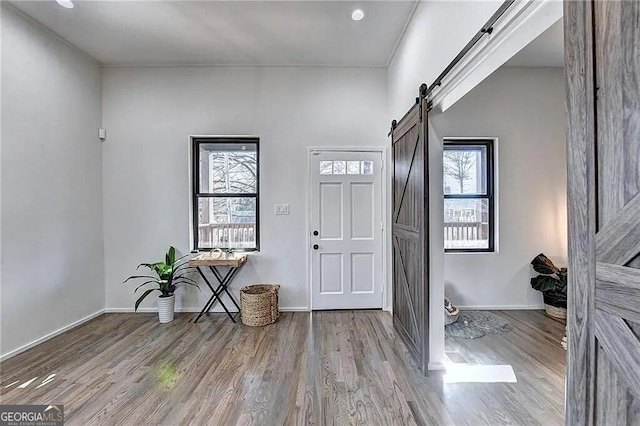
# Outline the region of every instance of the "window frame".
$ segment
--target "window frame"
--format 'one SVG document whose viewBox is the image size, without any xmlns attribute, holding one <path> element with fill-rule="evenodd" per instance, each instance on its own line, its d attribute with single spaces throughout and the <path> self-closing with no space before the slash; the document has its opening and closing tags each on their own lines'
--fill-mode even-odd
<svg viewBox="0 0 640 426">
<path fill-rule="evenodd" d="M 260 252 L 260 138 L 252 136 L 191 136 L 191 197 L 192 219 L 192 226 L 191 230 L 193 243 L 192 242 L 193 250 L 201 252 L 207 252 L 215 249 L 210 247 L 199 247 L 199 200 L 203 198 L 254 198 L 256 203 L 255 244 L 255 248 L 232 248 L 237 252 Z M 251 144 L 256 144 L 256 186 L 255 193 L 200 193 L 200 144 L 217 144 L 215 143 L 244 145 Z M 229 249 L 229 247 L 220 247 L 223 249 Z"/>
<path fill-rule="evenodd" d="M 472 146 L 484 146 L 486 150 L 486 194 L 444 194 L 443 203 L 448 199 L 470 199 L 487 200 L 488 206 L 488 248 L 444 248 L 445 253 L 496 253 L 496 243 L 495 239 L 496 233 L 495 189 L 496 178 L 495 173 L 495 138 L 458 138 L 452 137 L 443 139 L 443 163 L 444 161 L 444 154 L 448 147 L 454 146 L 462 148 Z M 443 180 L 444 178 L 444 169 L 443 171 Z M 444 230 L 444 221 L 443 223 L 443 232 Z"/>
</svg>

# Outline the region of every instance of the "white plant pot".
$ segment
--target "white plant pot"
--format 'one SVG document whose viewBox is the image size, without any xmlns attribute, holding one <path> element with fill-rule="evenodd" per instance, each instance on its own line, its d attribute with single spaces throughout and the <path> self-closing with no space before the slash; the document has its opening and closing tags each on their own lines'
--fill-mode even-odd
<svg viewBox="0 0 640 426">
<path fill-rule="evenodd" d="M 170 297 L 158 297 L 158 305 L 159 323 L 168 323 L 174 320 L 175 295 L 171 295 Z"/>
</svg>

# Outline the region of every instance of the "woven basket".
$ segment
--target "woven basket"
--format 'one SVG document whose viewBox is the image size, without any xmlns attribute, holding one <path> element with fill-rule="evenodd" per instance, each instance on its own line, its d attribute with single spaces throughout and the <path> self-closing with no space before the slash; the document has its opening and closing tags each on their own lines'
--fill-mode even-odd
<svg viewBox="0 0 640 426">
<path fill-rule="evenodd" d="M 551 317 L 559 319 L 566 319 L 567 315 L 567 313 L 566 308 L 562 308 L 553 306 L 548 304 L 544 304 L 545 310 L 547 314 Z"/>
<path fill-rule="evenodd" d="M 252 285 L 243 287 L 240 292 L 240 297 L 241 315 L 242 323 L 248 326 L 262 326 L 274 323 L 279 318 L 278 299 L 278 292 L 281 285 L 258 284 L 260 285 Z"/>
</svg>

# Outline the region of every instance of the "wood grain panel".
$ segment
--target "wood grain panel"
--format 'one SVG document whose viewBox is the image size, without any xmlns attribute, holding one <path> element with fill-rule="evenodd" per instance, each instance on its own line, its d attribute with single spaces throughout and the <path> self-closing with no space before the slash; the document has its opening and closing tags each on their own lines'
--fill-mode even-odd
<svg viewBox="0 0 640 426">
<path fill-rule="evenodd" d="M 397 224 L 412 228 L 418 232 L 422 232 L 421 225 L 421 220 L 423 213 L 423 206 L 420 199 L 416 198 L 416 194 L 422 190 L 423 178 L 421 171 L 424 166 L 423 151 L 423 144 L 418 126 L 416 125 L 413 129 L 404 136 L 405 143 L 395 143 L 394 150 L 396 151 L 394 167 L 395 175 L 402 184 L 396 186 L 397 191 L 394 196 L 397 207 L 393 219 L 395 224 Z"/>
<path fill-rule="evenodd" d="M 394 324 L 410 352 L 422 370 L 426 372 L 428 361 L 428 261 L 428 182 L 426 138 L 426 126 L 420 108 L 426 108 L 423 102 L 413 106 L 392 132 L 393 202 L 393 219 L 392 230 L 393 252 L 393 302 Z"/>
<path fill-rule="evenodd" d="M 622 45 L 623 54 L 612 57 L 614 63 L 618 63 L 618 67 L 623 71 L 620 80 L 623 96 L 623 104 L 617 110 L 623 118 L 624 158 L 624 202 L 629 202 L 640 193 L 640 62 L 640 3 L 636 1 L 619 1 L 621 8 L 619 31 Z M 610 21 L 615 27 L 615 21 Z"/>
<path fill-rule="evenodd" d="M 565 68 L 566 82 L 567 128 L 568 218 L 568 265 L 570 272 L 568 290 L 568 346 L 566 425 L 587 425 L 593 422 L 595 362 L 595 340 L 589 323 L 594 310 L 596 209 L 595 192 L 595 90 L 593 68 L 592 2 L 565 1 L 564 6 Z"/>
<path fill-rule="evenodd" d="M 220 254 L 221 258 L 214 258 L 214 253 L 205 253 L 197 256 L 189 260 L 188 264 L 190 267 L 213 266 L 221 266 L 238 267 L 245 263 L 248 257 L 248 255 L 236 253 L 232 255 L 234 257 L 229 257 L 225 254 Z"/>
<path fill-rule="evenodd" d="M 604 310 L 609 313 L 631 321 L 640 322 L 640 270 L 623 266 L 602 263 L 598 262 L 596 268 L 596 308 Z"/>
<path fill-rule="evenodd" d="M 614 315 L 598 310 L 595 316 L 594 330 L 600 344 L 611 363 L 620 374 L 620 378 L 625 382 L 630 390 L 636 398 L 640 397 L 640 342 L 637 337 L 624 320 Z"/>
<path fill-rule="evenodd" d="M 417 278 L 415 274 L 416 267 L 415 262 L 417 255 L 415 251 L 416 244 L 398 238 L 394 238 L 395 259 L 394 290 L 394 299 L 399 302 L 394 308 L 394 312 L 397 326 L 403 335 L 407 339 L 405 343 L 416 357 L 420 357 L 420 344 L 421 340 L 418 316 L 419 312 L 415 302 L 416 295 L 415 282 Z"/>
<path fill-rule="evenodd" d="M 393 160 L 394 180 L 393 191 L 394 209 L 393 218 L 394 224 L 397 223 L 409 227 L 416 228 L 415 209 L 415 201 L 412 196 L 414 178 L 411 176 L 411 172 L 416 164 L 416 157 L 419 147 L 419 129 L 415 125 L 403 138 L 403 142 L 394 144 L 393 149 Z"/>
<path fill-rule="evenodd" d="M 596 410 L 595 425 L 627 425 L 627 405 L 628 403 L 626 383 L 620 381 L 616 370 L 609 360 L 607 355 L 598 345 L 597 352 L 597 376 L 596 381 L 597 395 L 596 395 L 598 403 L 608 407 L 615 407 L 615 409 L 603 410 L 604 409 Z"/>
<path fill-rule="evenodd" d="M 623 9 L 620 1 L 604 1 L 600 0 L 593 6 L 596 15 L 595 36 L 599 43 L 595 45 L 596 77 L 596 84 L 598 92 L 598 127 L 597 138 L 598 160 L 611 166 L 598 168 L 598 224 L 599 228 L 609 223 L 624 205 L 624 155 L 623 120 L 623 115 L 618 112 L 623 104 L 623 97 L 620 71 L 617 61 L 611 61 L 611 57 L 619 58 L 621 54 L 621 35 L 618 27 L 605 24 L 611 21 L 619 21 Z"/>
<path fill-rule="evenodd" d="M 615 1 L 598 0 L 581 2 L 565 1 L 565 37 L 568 121 L 569 221 L 570 258 L 568 403 L 567 424 L 635 424 L 639 423 L 640 379 L 640 273 L 637 269 L 640 265 L 640 98 L 640 4 L 635 1 Z M 594 351 L 594 334 L 597 342 L 597 358 Z"/>
<path fill-rule="evenodd" d="M 596 267 L 596 279 L 603 282 L 597 286 L 605 291 L 611 285 L 611 291 L 627 288 L 631 291 L 636 292 L 640 290 L 640 271 L 635 269 L 624 266 L 601 262 L 597 262 Z M 629 297 L 635 297 L 630 292 Z"/>
<path fill-rule="evenodd" d="M 610 314 L 615 315 L 626 320 L 640 323 L 640 316 L 637 306 L 630 306 L 626 303 L 621 304 L 619 298 L 608 298 L 606 294 L 598 291 L 596 291 L 596 295 L 597 309 L 601 310 Z"/>
<path fill-rule="evenodd" d="M 603 226 L 597 236 L 596 240 L 598 261 L 605 263 L 618 264 L 626 264 L 637 256 L 640 251 L 640 222 L 637 217 L 640 211 L 640 194 L 636 194 L 618 213 L 614 220 Z"/>
<path fill-rule="evenodd" d="M 414 128 L 416 123 L 419 122 L 420 107 L 418 102 L 416 102 L 399 122 L 392 132 L 393 136 L 392 144 L 401 140 L 405 135 L 409 131 Z"/>
</svg>

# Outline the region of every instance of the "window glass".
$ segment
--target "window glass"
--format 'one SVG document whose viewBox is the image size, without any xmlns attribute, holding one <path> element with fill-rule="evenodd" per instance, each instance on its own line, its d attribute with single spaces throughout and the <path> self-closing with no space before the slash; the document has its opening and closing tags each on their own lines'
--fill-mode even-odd
<svg viewBox="0 0 640 426">
<path fill-rule="evenodd" d="M 373 174 L 373 161 L 354 161 L 338 160 L 336 161 L 320 161 L 319 169 L 320 175 L 332 175 L 330 174 L 342 175 L 346 174 L 353 175 L 361 175 L 359 174 L 369 175 Z"/>
<path fill-rule="evenodd" d="M 255 193 L 257 186 L 257 147 L 256 143 L 238 144 L 227 144 L 203 143 L 199 145 L 200 165 L 200 193 L 227 193 L 234 194 Z"/>
<path fill-rule="evenodd" d="M 489 234 L 488 199 L 445 199 L 444 207 L 445 209 L 445 249 L 489 249 Z"/>
<path fill-rule="evenodd" d="M 255 248 L 256 244 L 256 199 L 247 197 L 237 198 L 226 198 L 208 197 L 199 199 L 198 208 L 199 212 L 198 235 L 198 248 Z"/>
<path fill-rule="evenodd" d="M 444 215 L 444 247 L 446 251 L 494 251 L 494 217 L 493 148 L 493 140 L 446 140 L 443 153 Z"/>
<path fill-rule="evenodd" d="M 331 161 L 320 161 L 320 174 L 332 174 L 333 172 L 333 162 Z"/>
<path fill-rule="evenodd" d="M 347 174 L 357 175 L 360 174 L 360 161 L 347 161 Z"/>
<path fill-rule="evenodd" d="M 215 248 L 257 250 L 259 246 L 259 195 L 258 138 L 205 137 L 193 139 L 193 202 L 194 222 L 192 231 L 195 249 L 202 250 Z"/>
<path fill-rule="evenodd" d="M 487 187 L 486 182 L 487 154 L 487 150 L 486 146 L 445 146 L 443 161 L 444 179 L 444 194 L 486 194 Z"/>
<path fill-rule="evenodd" d="M 337 174 L 341 175 L 346 173 L 346 162 L 344 161 L 334 161 L 333 164 L 333 174 Z"/>
</svg>

